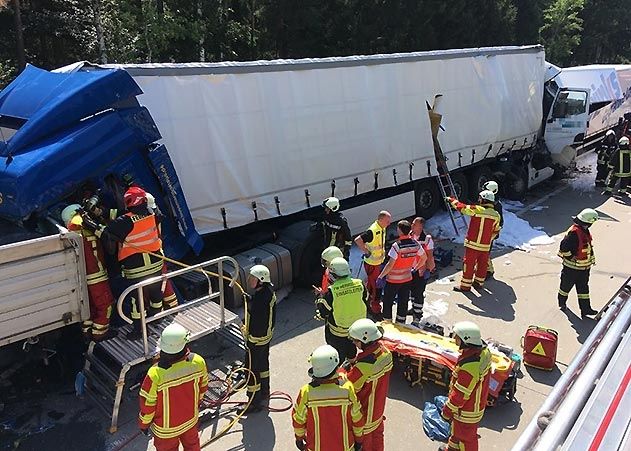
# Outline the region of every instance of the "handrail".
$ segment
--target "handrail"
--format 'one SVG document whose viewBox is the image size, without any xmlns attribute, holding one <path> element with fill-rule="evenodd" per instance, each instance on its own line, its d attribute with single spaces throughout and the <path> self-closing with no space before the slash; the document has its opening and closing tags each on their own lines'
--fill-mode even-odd
<svg viewBox="0 0 631 451">
<path fill-rule="evenodd" d="M 221 326 L 225 325 L 225 306 L 224 285 L 223 280 L 230 280 L 229 286 L 233 287 L 237 281 L 239 274 L 239 265 L 234 258 L 226 256 L 220 257 L 160 275 L 144 279 L 126 288 L 119 297 L 117 303 L 117 312 L 122 319 L 129 324 L 133 324 L 133 320 L 127 317 L 122 310 L 123 302 L 132 291 L 136 290 L 139 302 L 140 318 L 144 353 L 146 357 L 149 357 L 147 330 L 147 323 L 158 320 L 166 316 L 172 315 L 181 311 L 189 309 L 194 305 L 219 297 L 219 301 L 221 318 Z M 194 271 L 202 272 L 209 279 L 208 288 L 208 295 L 159 313 L 147 319 L 144 306 L 144 292 L 142 288 L 146 286 L 165 281 L 174 277 Z M 213 293 L 208 272 L 202 268 L 216 264 L 218 268 L 216 277 L 220 280 L 218 293 Z M 230 262 L 235 269 L 234 274 L 229 277 L 223 275 L 223 266 L 224 262 Z"/>
</svg>

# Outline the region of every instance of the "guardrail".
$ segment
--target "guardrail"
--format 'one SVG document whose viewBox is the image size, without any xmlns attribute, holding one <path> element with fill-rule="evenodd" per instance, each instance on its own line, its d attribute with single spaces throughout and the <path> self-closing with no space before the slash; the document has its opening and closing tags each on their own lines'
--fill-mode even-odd
<svg viewBox="0 0 631 451">
<path fill-rule="evenodd" d="M 145 357 L 150 357 L 148 342 L 147 328 L 147 324 L 188 309 L 197 304 L 219 298 L 219 302 L 221 318 L 221 326 L 225 326 L 225 309 L 224 280 L 230 280 L 229 286 L 233 287 L 237 280 L 239 273 L 239 266 L 236 260 L 231 257 L 223 256 L 194 265 L 157 276 L 141 280 L 127 288 L 120 295 L 117 302 L 117 310 L 120 317 L 129 324 L 133 324 L 133 320 L 126 316 L 123 310 L 123 303 L 130 293 L 136 290 L 138 298 L 143 346 Z M 147 318 L 144 306 L 144 298 L 143 287 L 158 283 L 163 283 L 167 280 L 180 275 L 194 271 L 201 272 L 208 278 L 208 294 L 199 298 L 162 312 Z M 219 291 L 213 294 L 210 280 L 210 275 L 203 268 L 216 264 Z M 223 266 L 224 262 L 229 262 L 235 267 L 234 275 L 229 277 L 223 276 Z"/>
</svg>

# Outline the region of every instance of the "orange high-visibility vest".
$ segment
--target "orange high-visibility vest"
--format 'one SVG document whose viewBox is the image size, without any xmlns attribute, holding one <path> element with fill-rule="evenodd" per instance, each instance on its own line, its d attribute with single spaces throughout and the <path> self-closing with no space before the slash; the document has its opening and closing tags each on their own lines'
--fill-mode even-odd
<svg viewBox="0 0 631 451">
<path fill-rule="evenodd" d="M 405 283 L 412 280 L 412 276 L 411 271 L 417 261 L 417 257 L 421 245 L 413 239 L 409 238 L 405 238 L 394 243 L 392 247 L 398 255 L 390 271 L 386 276 L 387 283 Z"/>
<path fill-rule="evenodd" d="M 142 216 L 129 212 L 124 215 L 131 218 L 133 222 L 133 228 L 119 248 L 118 256 L 118 260 L 121 261 L 130 256 L 138 253 L 149 252 L 156 252 L 160 250 L 162 246 L 156 221 L 154 215 Z"/>
</svg>

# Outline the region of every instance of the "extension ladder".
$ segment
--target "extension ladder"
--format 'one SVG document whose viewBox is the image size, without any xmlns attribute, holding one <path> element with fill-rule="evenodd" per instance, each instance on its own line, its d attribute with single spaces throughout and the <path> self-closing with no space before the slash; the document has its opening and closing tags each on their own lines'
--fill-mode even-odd
<svg viewBox="0 0 631 451">
<path fill-rule="evenodd" d="M 230 257 L 218 258 L 141 281 L 127 288 L 118 298 L 117 309 L 120 317 L 130 324 L 121 328 L 117 337 L 98 343 L 90 342 L 83 371 L 86 381 L 85 387 L 87 395 L 111 418 L 110 433 L 117 432 L 119 411 L 126 382 L 126 377 L 131 368 L 155 358 L 159 338 L 165 327 L 172 323 L 179 323 L 191 333 L 189 343 L 215 332 L 240 347 L 244 347 L 240 327 L 240 317 L 224 308 L 224 279 L 217 278 L 218 291 L 213 293 L 209 277 L 208 294 L 181 304 L 176 307 L 147 318 L 141 308 L 141 318 L 142 340 L 129 341 L 124 337 L 131 329 L 131 320 L 124 313 L 122 308 L 124 299 L 133 291 L 143 305 L 143 287 L 210 266 L 216 269 L 218 275 L 224 275 L 223 264 L 228 263 L 237 270 L 228 278 L 230 287 L 236 282 L 239 273 L 237 261 Z"/>
<path fill-rule="evenodd" d="M 457 197 L 457 195 L 449 171 L 447 163 L 447 159 L 443 153 L 437 138 L 433 137 L 434 150 L 438 175 L 436 176 L 441 195 L 445 204 L 456 235 L 460 235 L 459 229 L 463 227 L 466 232 L 468 225 L 465 216 L 458 211 L 453 209 L 447 198 L 448 196 Z M 462 226 L 458 226 L 457 222 L 461 222 Z"/>
</svg>

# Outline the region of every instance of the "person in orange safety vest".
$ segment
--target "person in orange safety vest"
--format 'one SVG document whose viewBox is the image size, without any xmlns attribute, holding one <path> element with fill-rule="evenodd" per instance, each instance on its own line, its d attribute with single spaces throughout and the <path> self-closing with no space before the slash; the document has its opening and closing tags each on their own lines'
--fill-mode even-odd
<svg viewBox="0 0 631 451">
<path fill-rule="evenodd" d="M 90 312 L 90 319 L 82 323 L 82 330 L 86 338 L 99 342 L 110 338 L 114 335 L 109 326 L 114 298 L 109 283 L 108 273 L 105 264 L 104 252 L 100 241 L 95 235 L 83 226 L 83 219 L 79 212 L 82 207 L 78 204 L 73 204 L 66 207 L 61 213 L 62 221 L 69 230 L 82 234 L 83 244 Z"/>
<path fill-rule="evenodd" d="M 159 360 L 149 370 L 141 386 L 139 399 L 140 403 L 139 424 L 141 431 L 148 436 L 151 431 L 154 437 L 154 445 L 157 451 L 175 451 L 182 444 L 184 451 L 200 451 L 198 427 L 199 406 L 208 387 L 209 379 L 204 358 L 189 351 L 187 345 L 190 333 L 179 324 L 173 323 L 166 327 L 162 333 L 159 344 L 160 348 Z"/>
<path fill-rule="evenodd" d="M 466 292 L 470 291 L 472 285 L 481 288 L 486 280 L 491 244 L 500 231 L 500 215 L 494 208 L 495 195 L 490 190 L 485 190 L 479 193 L 479 203 L 471 205 L 465 204 L 452 197 L 447 198 L 454 209 L 471 218 L 467 233 L 464 241 L 465 251 L 463 261 L 463 272 L 459 287 L 453 287 L 454 291 Z"/>
<path fill-rule="evenodd" d="M 392 320 L 392 308 L 395 297 L 398 297 L 397 307 L 396 322 L 405 324 L 408 311 L 408 305 L 414 272 L 420 267 L 424 267 L 427 257 L 422 245 L 410 236 L 411 225 L 406 219 L 398 222 L 397 227 L 399 238 L 391 247 L 388 253 L 389 260 L 379 275 L 377 282 L 378 287 L 384 286 L 385 277 L 385 285 L 383 299 L 383 315 L 385 320 Z"/>
<path fill-rule="evenodd" d="M 384 414 L 389 385 L 390 376 L 393 366 L 392 353 L 381 344 L 380 340 L 383 336 L 383 329 L 375 324 L 371 319 L 365 318 L 356 321 L 349 329 L 349 338 L 361 351 L 353 361 L 347 372 L 347 378 L 353 385 L 357 394 L 365 421 L 362 445 L 363 451 L 384 451 Z"/>
<path fill-rule="evenodd" d="M 360 451 L 362 447 L 362 436 L 364 425 L 364 418 L 361 412 L 361 408 L 352 383 L 338 373 L 340 362 L 338 352 L 331 345 L 323 345 L 314 350 L 309 359 L 311 367 L 308 371 L 313 380 L 301 388 L 292 411 L 292 420 L 295 436 L 295 443 L 297 448 L 302 451 Z"/>
<path fill-rule="evenodd" d="M 454 324 L 455 343 L 460 347 L 461 353 L 452 374 L 449 390 L 448 399 L 441 413 L 446 420 L 451 422 L 451 433 L 445 451 L 478 451 L 478 438 L 477 433 L 478 425 L 482 419 L 487 403 L 492 363 L 491 354 L 486 345 L 482 340 L 479 327 L 471 322 L 465 321 Z"/>
</svg>

